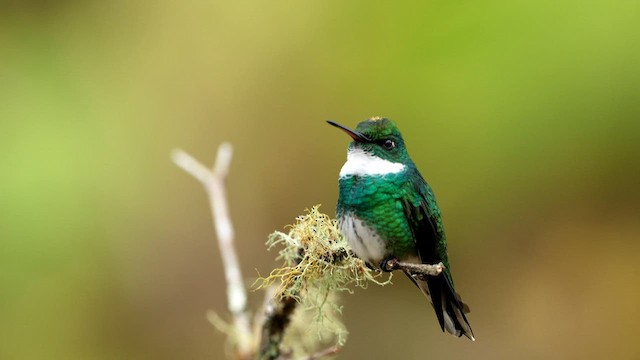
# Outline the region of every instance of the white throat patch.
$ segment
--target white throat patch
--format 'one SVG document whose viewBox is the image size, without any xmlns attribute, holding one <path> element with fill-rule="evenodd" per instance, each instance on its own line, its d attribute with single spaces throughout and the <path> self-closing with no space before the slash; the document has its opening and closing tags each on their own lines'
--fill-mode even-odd
<svg viewBox="0 0 640 360">
<path fill-rule="evenodd" d="M 365 152 L 361 149 L 355 148 L 357 149 L 350 149 L 347 156 L 347 161 L 343 166 L 339 174 L 340 177 L 355 175 L 363 176 L 370 175 L 383 175 L 405 171 L 406 166 L 401 163 L 397 163 L 382 159 L 371 154 Z"/>
</svg>

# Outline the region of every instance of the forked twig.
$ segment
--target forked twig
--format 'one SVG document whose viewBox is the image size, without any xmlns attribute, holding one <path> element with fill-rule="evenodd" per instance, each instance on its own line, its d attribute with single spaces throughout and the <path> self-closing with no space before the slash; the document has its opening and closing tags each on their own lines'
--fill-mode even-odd
<svg viewBox="0 0 640 360">
<path fill-rule="evenodd" d="M 239 358 L 249 358 L 253 352 L 253 341 L 247 309 L 247 291 L 244 285 L 238 261 L 238 257 L 233 244 L 234 234 L 228 210 L 228 204 L 224 185 L 228 172 L 232 156 L 232 146 L 228 143 L 222 143 L 218 149 L 215 165 L 212 170 L 208 168 L 184 151 L 180 149 L 175 149 L 171 156 L 175 164 L 201 182 L 208 195 L 214 226 L 216 232 L 227 285 L 227 298 L 228 308 L 232 315 L 237 342 Z"/>
</svg>

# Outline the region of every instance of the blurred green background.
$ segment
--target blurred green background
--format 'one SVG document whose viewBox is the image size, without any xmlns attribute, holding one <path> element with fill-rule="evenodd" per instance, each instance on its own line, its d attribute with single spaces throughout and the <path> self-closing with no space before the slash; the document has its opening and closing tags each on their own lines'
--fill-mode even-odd
<svg viewBox="0 0 640 360">
<path fill-rule="evenodd" d="M 524 359 L 639 359 L 640 347 L 637 340 L 640 292 L 640 3 L 636 1 L 481 1 L 374 2 L 58 1 L 0 1 L 0 359 L 222 359 L 224 340 L 204 318 L 208 308 L 225 314 L 224 280 L 206 199 L 200 185 L 168 160 L 171 148 L 182 147 L 209 165 L 220 142 L 230 140 L 236 149 L 229 180 L 229 194 L 244 275 L 250 280 L 276 264 L 263 245 L 267 235 L 293 221 L 305 208 L 322 202 L 324 211 L 334 215 L 338 172 L 344 160 L 348 137 L 323 122 L 329 118 L 351 126 L 375 114 L 390 117 L 399 124 L 413 158 L 436 191 L 445 218 L 456 285 L 472 309 L 470 320 L 478 340 L 474 343 L 440 333 L 434 313 L 414 287 L 399 276 L 391 288 L 369 288 L 345 299 L 344 315 L 351 334 L 341 358 Z"/>
</svg>

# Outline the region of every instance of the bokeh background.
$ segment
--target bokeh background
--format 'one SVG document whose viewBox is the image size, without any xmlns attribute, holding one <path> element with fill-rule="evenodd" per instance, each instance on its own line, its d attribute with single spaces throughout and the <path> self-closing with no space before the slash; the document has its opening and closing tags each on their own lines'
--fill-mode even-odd
<svg viewBox="0 0 640 360">
<path fill-rule="evenodd" d="M 248 281 L 276 265 L 263 243 L 270 232 L 281 229 L 306 208 L 321 202 L 323 211 L 334 214 L 338 172 L 344 160 L 348 137 L 323 122 L 329 118 L 350 126 L 377 114 L 395 119 L 404 134 L 411 155 L 437 193 L 445 219 L 456 286 L 472 309 L 470 319 L 478 340 L 474 343 L 442 334 L 432 310 L 413 286 L 399 276 L 392 287 L 360 290 L 345 299 L 344 316 L 351 334 L 340 359 L 418 358 L 447 359 L 639 359 L 640 285 L 640 4 L 636 1 L 540 1 L 308 2 L 116 1 L 2 1 L 0 12 L 0 359 L 222 359 L 224 338 L 204 319 L 208 308 L 225 314 L 224 280 L 206 199 L 200 185 L 168 160 L 171 148 L 182 147 L 207 164 L 213 162 L 217 144 L 228 139 L 236 148 L 229 181 L 229 195 L 244 275 Z"/>
</svg>

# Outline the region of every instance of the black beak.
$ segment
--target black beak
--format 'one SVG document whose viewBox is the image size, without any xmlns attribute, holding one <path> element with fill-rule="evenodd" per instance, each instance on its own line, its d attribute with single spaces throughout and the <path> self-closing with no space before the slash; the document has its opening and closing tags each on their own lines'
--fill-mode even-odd
<svg viewBox="0 0 640 360">
<path fill-rule="evenodd" d="M 354 141 L 359 142 L 370 142 L 372 141 L 368 137 L 361 133 L 350 129 L 347 127 L 333 121 L 327 119 L 327 123 L 338 128 L 342 130 L 352 137 Z"/>
</svg>

